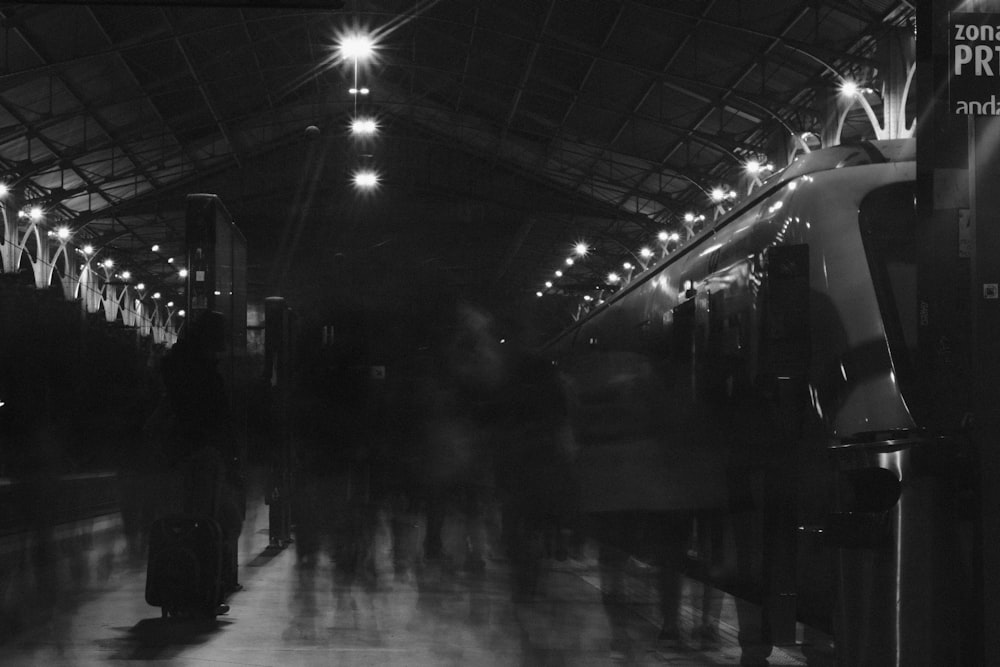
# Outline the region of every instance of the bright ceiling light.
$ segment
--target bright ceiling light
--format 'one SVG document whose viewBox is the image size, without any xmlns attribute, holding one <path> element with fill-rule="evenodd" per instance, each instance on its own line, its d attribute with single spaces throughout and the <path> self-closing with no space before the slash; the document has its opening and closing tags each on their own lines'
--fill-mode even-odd
<svg viewBox="0 0 1000 667">
<path fill-rule="evenodd" d="M 44 213 L 42 208 L 37 206 L 32 206 L 28 212 L 28 215 L 31 220 L 37 222 L 43 218 Z"/>
<path fill-rule="evenodd" d="M 859 88 L 856 82 L 850 80 L 846 80 L 842 82 L 840 89 L 840 93 L 847 97 L 854 97 L 859 92 Z"/>
<path fill-rule="evenodd" d="M 57 237 L 62 240 L 66 240 L 70 237 L 71 233 L 69 227 L 61 226 L 56 231 Z"/>
<path fill-rule="evenodd" d="M 354 135 L 363 136 L 369 136 L 375 134 L 377 127 L 375 120 L 370 118 L 356 118 L 352 121 L 351 130 Z"/>
<path fill-rule="evenodd" d="M 355 172 L 353 179 L 355 186 L 362 189 L 370 189 L 376 187 L 378 184 L 378 177 L 375 172 L 368 170 L 362 170 Z"/>
<path fill-rule="evenodd" d="M 578 242 L 575 246 L 574 251 L 577 256 L 582 257 L 586 256 L 589 252 L 589 246 L 584 242 Z"/>
<path fill-rule="evenodd" d="M 366 60 L 374 53 L 374 43 L 368 35 L 355 34 L 344 36 L 339 45 L 340 54 L 344 59 L 362 61 Z"/>
</svg>

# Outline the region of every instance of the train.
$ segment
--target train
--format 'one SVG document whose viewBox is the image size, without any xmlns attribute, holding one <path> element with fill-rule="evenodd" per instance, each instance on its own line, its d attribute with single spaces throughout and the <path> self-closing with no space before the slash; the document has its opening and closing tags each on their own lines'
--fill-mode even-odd
<svg viewBox="0 0 1000 667">
<path fill-rule="evenodd" d="M 919 327 L 915 139 L 858 142 L 800 154 L 729 211 L 544 345 L 540 351 L 558 371 L 567 392 L 570 424 L 579 448 L 575 465 L 584 513 L 605 517 L 687 515 L 720 531 L 709 567 L 699 570 L 715 584 L 760 602 L 770 643 L 794 642 L 796 620 L 832 635 L 841 664 L 973 664 L 973 658 L 955 654 L 977 623 L 970 617 L 975 523 L 966 494 L 974 487 L 975 449 L 961 435 L 941 433 L 921 409 L 932 390 L 916 371 Z"/>
</svg>

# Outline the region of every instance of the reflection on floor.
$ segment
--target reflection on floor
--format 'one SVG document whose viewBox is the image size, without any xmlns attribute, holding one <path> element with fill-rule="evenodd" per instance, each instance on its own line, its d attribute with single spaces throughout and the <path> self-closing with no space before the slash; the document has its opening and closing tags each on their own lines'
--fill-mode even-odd
<svg viewBox="0 0 1000 667">
<path fill-rule="evenodd" d="M 540 665 L 737 665 L 740 659 L 733 599 L 722 597 L 717 641 L 704 643 L 689 638 L 700 612 L 701 585 L 687 580 L 682 618 L 688 642 L 668 647 L 659 642 L 654 578 L 641 563 L 628 565 L 629 612 L 613 629 L 600 594 L 601 580 L 594 548 L 587 544 L 566 560 L 544 560 L 538 594 L 527 600 L 512 602 L 508 563 L 496 556 L 487 560 L 485 571 L 466 571 L 459 557 L 465 544 L 455 521 L 446 524 L 446 557 L 425 563 L 416 558 L 393 565 L 390 520 L 382 514 L 376 524 L 366 565 L 353 573 L 336 569 L 324 551 L 313 560 L 299 560 L 294 543 L 284 549 L 268 548 L 267 513 L 263 503 L 252 505 L 241 541 L 241 582 L 245 588 L 230 598 L 231 612 L 215 620 L 160 619 L 159 610 L 144 603 L 144 560 L 132 556 L 113 520 L 80 529 L 45 572 L 30 571 L 21 557 L 3 577 L 4 609 L 17 604 L 23 613 L 4 618 L 0 665 L 90 665 L 105 664 L 293 666 L 332 665 Z M 799 650 L 775 648 L 768 662 L 773 665 L 806 665 Z M 419 519 L 413 518 L 414 543 L 418 542 Z M 7 559 L 17 551 L 7 542 Z"/>
</svg>

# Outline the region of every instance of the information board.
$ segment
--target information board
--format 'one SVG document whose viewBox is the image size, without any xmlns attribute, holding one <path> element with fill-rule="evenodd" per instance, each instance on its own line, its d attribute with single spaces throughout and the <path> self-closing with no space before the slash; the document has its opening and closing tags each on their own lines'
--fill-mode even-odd
<svg viewBox="0 0 1000 667">
<path fill-rule="evenodd" d="M 949 16 L 949 104 L 953 114 L 960 115 L 1000 115 L 1000 13 L 978 13 L 952 12 Z"/>
</svg>

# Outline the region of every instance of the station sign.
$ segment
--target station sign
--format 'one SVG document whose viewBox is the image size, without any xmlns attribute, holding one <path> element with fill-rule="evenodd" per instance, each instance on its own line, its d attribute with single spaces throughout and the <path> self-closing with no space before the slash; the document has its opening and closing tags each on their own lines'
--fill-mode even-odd
<svg viewBox="0 0 1000 667">
<path fill-rule="evenodd" d="M 1000 13 L 981 13 L 951 12 L 949 16 L 949 103 L 952 113 L 959 115 L 1000 115 Z"/>
</svg>

